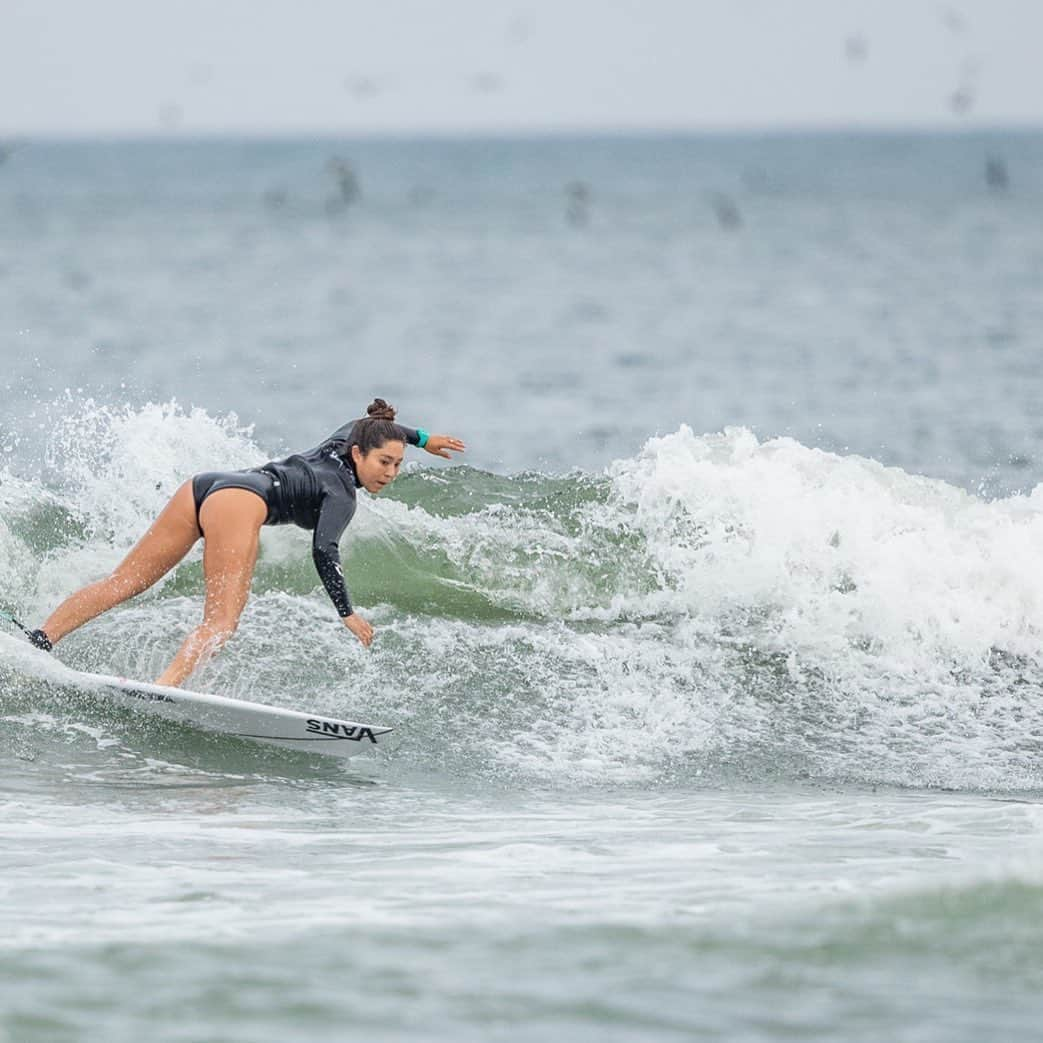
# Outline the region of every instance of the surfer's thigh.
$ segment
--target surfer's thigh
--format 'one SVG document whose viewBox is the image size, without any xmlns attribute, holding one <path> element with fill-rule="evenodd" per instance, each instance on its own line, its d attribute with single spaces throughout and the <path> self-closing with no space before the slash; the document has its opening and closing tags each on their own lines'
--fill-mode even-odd
<svg viewBox="0 0 1043 1043">
<path fill-rule="evenodd" d="M 200 510 L 200 524 L 205 534 L 203 563 L 206 592 L 204 618 L 206 622 L 227 630 L 234 630 L 248 597 L 259 546 L 260 529 L 267 518 L 268 508 L 264 499 L 248 489 L 227 488 L 213 492 L 206 497 Z"/>
<path fill-rule="evenodd" d="M 139 590 L 146 589 L 182 560 L 201 535 L 196 521 L 191 482 L 185 482 L 179 488 L 147 531 L 114 571 L 113 577 L 123 585 Z"/>
</svg>

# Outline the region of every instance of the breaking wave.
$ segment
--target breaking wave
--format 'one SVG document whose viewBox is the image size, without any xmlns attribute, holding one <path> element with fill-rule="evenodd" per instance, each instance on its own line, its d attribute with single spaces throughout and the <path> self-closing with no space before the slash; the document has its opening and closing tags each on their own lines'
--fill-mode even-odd
<svg viewBox="0 0 1043 1043">
<path fill-rule="evenodd" d="M 340 628 L 311 565 L 309 534 L 293 529 L 266 529 L 251 602 L 234 643 L 193 681 L 193 687 L 351 715 L 398 728 L 392 763 L 556 784 L 596 781 L 643 785 L 733 777 L 801 777 L 979 789 L 1029 789 L 1042 787 L 1043 492 L 986 502 L 961 489 L 861 458 L 821 452 L 785 438 L 761 442 L 745 428 L 701 436 L 684 426 L 598 473 L 496 475 L 468 468 L 410 467 L 384 498 L 365 497 L 343 543 L 345 570 L 355 601 L 379 630 L 369 653 Z M 255 465 L 271 456 L 237 420 L 170 404 L 118 407 L 66 402 L 40 467 L 20 467 L 16 453 L 0 476 L 0 602 L 36 622 L 64 595 L 115 565 L 185 478 L 198 470 Z M 158 587 L 79 631 L 60 648 L 63 659 L 79 667 L 144 677 L 157 673 L 198 614 L 203 586 L 198 549 Z M 32 683 L 25 666 L 7 662 L 2 679 L 6 693 Z"/>
</svg>

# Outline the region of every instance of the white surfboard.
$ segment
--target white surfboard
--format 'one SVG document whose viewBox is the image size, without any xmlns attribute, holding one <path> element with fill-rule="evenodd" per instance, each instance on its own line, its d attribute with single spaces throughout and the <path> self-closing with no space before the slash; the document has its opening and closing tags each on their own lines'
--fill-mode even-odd
<svg viewBox="0 0 1043 1043">
<path fill-rule="evenodd" d="M 72 669 L 56 658 L 8 634 L 0 634 L 5 653 L 33 663 L 33 672 L 46 679 L 147 712 L 209 731 L 238 737 L 279 747 L 346 759 L 375 746 L 393 729 L 252 702 Z M 8 613 L 0 611 L 0 616 L 22 627 Z"/>
<path fill-rule="evenodd" d="M 248 701 L 136 681 L 118 677 L 69 670 L 63 672 L 68 682 L 91 693 L 98 693 L 116 702 L 210 731 L 230 735 L 279 747 L 347 759 L 377 745 L 392 729 L 313 714 Z"/>
</svg>

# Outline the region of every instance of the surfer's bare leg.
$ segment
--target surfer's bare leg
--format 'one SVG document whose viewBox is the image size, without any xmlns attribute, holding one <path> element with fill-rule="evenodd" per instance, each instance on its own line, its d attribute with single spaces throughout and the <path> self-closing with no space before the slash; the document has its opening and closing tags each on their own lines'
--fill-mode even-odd
<svg viewBox="0 0 1043 1043">
<path fill-rule="evenodd" d="M 201 535 L 196 521 L 191 482 L 186 482 L 176 492 L 150 528 L 110 575 L 80 590 L 63 601 L 40 628 L 54 644 L 91 619 L 147 589 L 183 559 Z"/>
<path fill-rule="evenodd" d="M 228 488 L 210 494 L 203 503 L 200 513 L 200 523 L 205 535 L 203 563 L 206 591 L 203 622 L 191 632 L 170 664 L 157 680 L 158 684 L 178 686 L 198 667 L 214 655 L 234 633 L 248 597 L 259 546 L 260 530 L 267 517 L 268 507 L 261 497 L 248 490 Z"/>
</svg>

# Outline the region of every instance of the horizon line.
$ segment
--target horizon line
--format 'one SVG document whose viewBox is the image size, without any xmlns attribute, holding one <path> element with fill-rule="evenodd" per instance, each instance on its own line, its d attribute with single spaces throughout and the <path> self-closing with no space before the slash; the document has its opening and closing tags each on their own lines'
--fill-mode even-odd
<svg viewBox="0 0 1043 1043">
<path fill-rule="evenodd" d="M 465 127 L 317 128 L 101 128 L 94 130 L 45 130 L 31 131 L 0 128 L 0 148 L 24 143 L 100 142 L 184 143 L 223 140 L 251 142 L 313 140 L 427 140 L 440 141 L 584 138 L 742 137 L 869 136 L 932 135 L 950 137 L 1011 133 L 1030 134 L 1043 132 L 1043 121 L 1004 120 L 973 124 L 933 121 L 881 122 L 807 122 L 736 125 L 711 124 L 615 125 L 540 125 L 503 128 L 484 126 Z"/>
</svg>

